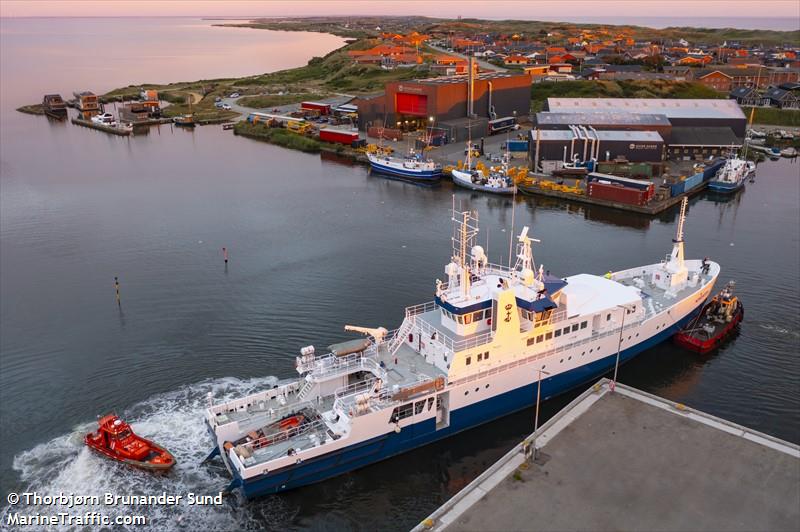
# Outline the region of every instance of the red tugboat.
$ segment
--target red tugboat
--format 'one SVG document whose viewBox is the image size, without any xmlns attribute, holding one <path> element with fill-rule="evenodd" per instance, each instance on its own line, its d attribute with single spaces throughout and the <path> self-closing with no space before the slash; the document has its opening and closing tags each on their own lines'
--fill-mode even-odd
<svg viewBox="0 0 800 532">
<path fill-rule="evenodd" d="M 733 293 L 735 284 L 732 280 L 724 289 L 707 304 L 703 308 L 698 316 L 684 329 L 674 336 L 675 343 L 687 349 L 705 354 L 719 346 L 721 342 L 731 334 L 742 320 L 744 313 L 743 305 Z"/>
<path fill-rule="evenodd" d="M 84 439 L 86 445 L 108 457 L 134 467 L 154 471 L 166 471 L 173 467 L 177 460 L 165 449 L 148 440 L 134 434 L 129 425 L 114 414 L 108 414 L 98 420 L 98 431 L 87 434 Z"/>
</svg>

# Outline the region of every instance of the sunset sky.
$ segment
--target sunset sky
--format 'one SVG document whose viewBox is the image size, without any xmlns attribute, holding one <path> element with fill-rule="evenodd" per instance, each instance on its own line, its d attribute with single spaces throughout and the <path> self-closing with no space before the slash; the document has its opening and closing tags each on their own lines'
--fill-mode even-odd
<svg viewBox="0 0 800 532">
<path fill-rule="evenodd" d="M 228 17 L 334 15 L 404 15 L 413 14 L 440 17 L 469 17 L 534 19 L 538 17 L 568 19 L 572 16 L 582 17 L 644 16 L 653 17 L 790 17 L 800 21 L 800 0 L 694 0 L 580 0 L 565 2 L 531 0 L 523 1 L 503 1 L 441 0 L 367 1 L 351 0 L 333 1 L 305 0 L 282 1 L 202 0 L 195 1 L 109 0 L 60 0 L 54 1 L 32 0 L 0 0 L 0 15 L 7 17 L 46 16 L 224 16 Z"/>
</svg>

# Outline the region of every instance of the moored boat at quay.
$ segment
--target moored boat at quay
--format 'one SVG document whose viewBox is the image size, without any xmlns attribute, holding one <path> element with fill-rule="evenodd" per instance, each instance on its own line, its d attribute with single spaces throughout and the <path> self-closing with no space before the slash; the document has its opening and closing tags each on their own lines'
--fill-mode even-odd
<svg viewBox="0 0 800 532">
<path fill-rule="evenodd" d="M 405 157 L 398 157 L 383 153 L 368 153 L 367 155 L 371 168 L 375 171 L 384 174 L 409 179 L 428 181 L 436 181 L 440 179 L 442 174 L 442 165 L 430 160 L 424 159 L 421 153 L 411 149 Z"/>
<path fill-rule="evenodd" d="M 739 158 L 737 154 L 733 154 L 726 159 L 725 163 L 713 179 L 709 181 L 708 186 L 709 190 L 722 193 L 732 193 L 737 191 L 744 187 L 746 178 L 755 171 L 755 165 L 743 158 Z"/>
<path fill-rule="evenodd" d="M 294 365 L 301 378 L 283 381 L 258 393 L 208 406 L 204 416 L 215 447 L 209 458 L 220 455 L 232 477 L 229 490 L 240 489 L 247 498 L 284 491 L 339 475 L 457 433 L 532 405 L 539 385 L 543 400 L 590 381 L 648 348 L 666 340 L 688 323 L 704 304 L 721 270 L 713 261 L 685 260 L 683 236 L 686 202 L 684 198 L 671 252 L 661 261 L 599 276 L 585 273 L 556 278 L 534 261 L 533 242 L 526 226 L 518 236 L 514 268 L 490 263 L 485 250 L 476 244 L 479 229 L 475 213 L 453 211 L 452 257 L 444 269 L 446 281 L 436 281 L 433 301 L 405 309 L 405 317 L 398 329 L 345 327 L 367 335 L 363 340 L 333 346 L 323 355 L 311 346 L 301 349 Z"/>
</svg>

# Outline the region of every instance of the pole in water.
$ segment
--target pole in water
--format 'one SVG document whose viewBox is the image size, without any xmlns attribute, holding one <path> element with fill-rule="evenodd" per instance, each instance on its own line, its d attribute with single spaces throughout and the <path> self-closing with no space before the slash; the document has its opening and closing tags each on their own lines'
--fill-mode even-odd
<svg viewBox="0 0 800 532">
<path fill-rule="evenodd" d="M 116 301 L 118 304 L 118 306 L 121 305 L 120 290 L 120 286 L 119 281 L 117 276 L 115 276 L 114 279 L 115 288 L 116 296 Z"/>
<path fill-rule="evenodd" d="M 227 266 L 228 262 L 228 252 L 226 247 L 222 247 L 224 262 Z"/>
</svg>

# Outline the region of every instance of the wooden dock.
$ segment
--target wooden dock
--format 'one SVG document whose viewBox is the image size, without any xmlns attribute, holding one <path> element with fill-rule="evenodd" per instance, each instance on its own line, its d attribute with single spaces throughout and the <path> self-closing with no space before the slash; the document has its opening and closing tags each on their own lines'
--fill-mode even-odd
<svg viewBox="0 0 800 532">
<path fill-rule="evenodd" d="M 123 130 L 113 127 L 106 125 L 96 123 L 89 120 L 85 120 L 78 118 L 72 118 L 71 121 L 74 124 L 102 131 L 120 136 L 131 136 L 131 131 L 127 130 Z"/>
</svg>

